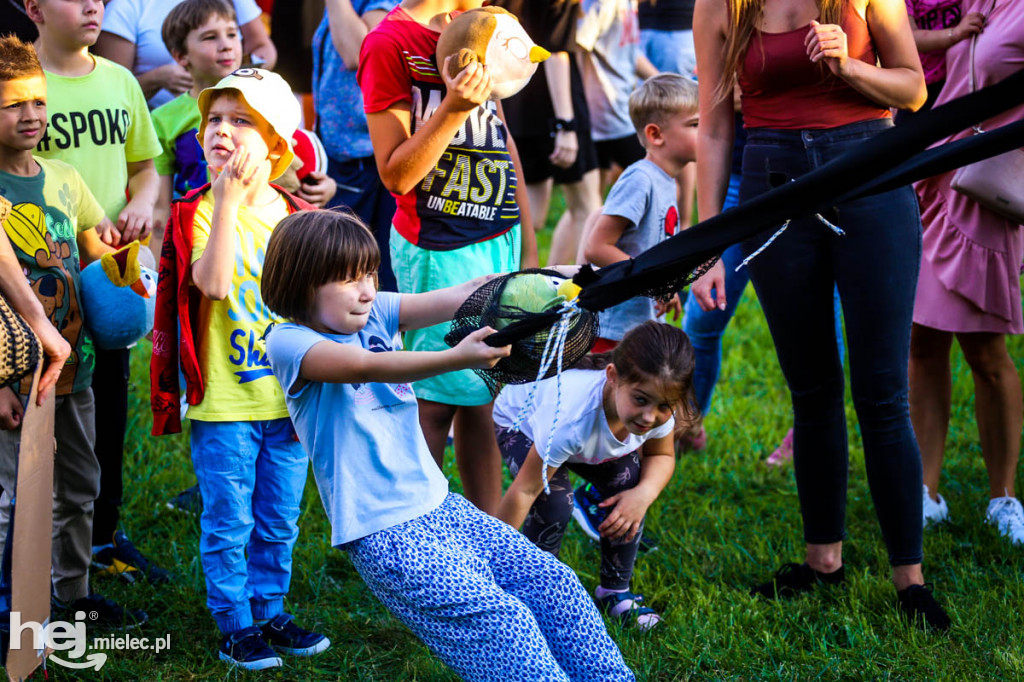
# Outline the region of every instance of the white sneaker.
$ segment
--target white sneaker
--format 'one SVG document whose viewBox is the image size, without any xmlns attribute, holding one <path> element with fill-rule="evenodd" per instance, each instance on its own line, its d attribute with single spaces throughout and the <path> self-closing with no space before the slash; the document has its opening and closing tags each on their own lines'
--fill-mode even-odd
<svg viewBox="0 0 1024 682">
<path fill-rule="evenodd" d="M 1014 544 L 1020 545 L 1024 543 L 1024 508 L 1018 499 L 1014 497 L 999 497 L 991 500 L 988 506 L 986 520 L 996 526 L 1001 534 L 1006 537 Z"/>
<path fill-rule="evenodd" d="M 927 527 L 930 524 L 943 522 L 948 520 L 949 516 L 949 511 L 946 501 L 939 494 L 937 503 L 931 499 L 927 485 L 923 485 L 923 527 Z"/>
</svg>

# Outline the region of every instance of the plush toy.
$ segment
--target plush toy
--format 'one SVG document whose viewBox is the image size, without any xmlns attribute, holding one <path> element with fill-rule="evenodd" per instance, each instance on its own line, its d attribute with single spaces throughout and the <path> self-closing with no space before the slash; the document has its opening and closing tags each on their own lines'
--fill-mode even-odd
<svg viewBox="0 0 1024 682">
<path fill-rule="evenodd" d="M 526 85 L 537 69 L 537 64 L 548 58 L 550 53 L 532 41 L 514 15 L 499 7 L 488 6 L 464 12 L 455 17 L 442 31 L 436 50 L 436 60 L 439 69 L 444 67 L 446 57 L 455 55 L 449 66 L 449 76 L 454 77 L 473 61 L 477 61 L 487 66 L 493 82 L 490 98 L 494 100 L 504 99 L 518 92 Z"/>
<path fill-rule="evenodd" d="M 517 312 L 539 313 L 559 306 L 566 301 L 573 300 L 581 289 L 569 279 L 541 273 L 525 273 L 514 275 L 509 279 L 501 293 L 499 301 L 500 309 Z M 494 320 L 494 329 L 500 329 L 515 321 L 512 317 L 501 316 Z"/>
<path fill-rule="evenodd" d="M 85 320 L 98 347 L 104 349 L 114 349 L 127 347 L 138 341 L 153 328 L 157 277 L 154 271 L 140 264 L 140 243 L 133 242 L 117 251 L 105 254 L 82 271 L 81 278 L 82 303 Z"/>
</svg>

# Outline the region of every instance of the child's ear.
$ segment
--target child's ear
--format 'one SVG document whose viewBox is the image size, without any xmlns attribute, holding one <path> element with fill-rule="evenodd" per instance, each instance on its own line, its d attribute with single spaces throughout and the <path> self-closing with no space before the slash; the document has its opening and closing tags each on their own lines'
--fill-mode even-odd
<svg viewBox="0 0 1024 682">
<path fill-rule="evenodd" d="M 39 0 L 25 0 L 25 10 L 27 15 L 31 21 L 37 24 L 41 24 L 45 22 L 40 8 Z"/>
<path fill-rule="evenodd" d="M 648 144 L 659 146 L 664 143 L 660 128 L 657 124 L 652 122 L 645 125 L 644 128 L 644 136 Z"/>
<path fill-rule="evenodd" d="M 606 367 L 606 376 L 608 383 L 614 387 L 618 383 L 618 378 L 617 371 L 613 363 L 609 363 Z"/>
<path fill-rule="evenodd" d="M 171 51 L 172 58 L 178 65 L 187 70 L 189 66 L 188 58 L 186 54 L 179 53 L 175 51 Z"/>
<path fill-rule="evenodd" d="M 276 160 L 282 157 L 288 150 L 288 142 L 282 137 L 278 136 L 274 146 L 270 151 L 269 158 L 273 160 Z"/>
</svg>

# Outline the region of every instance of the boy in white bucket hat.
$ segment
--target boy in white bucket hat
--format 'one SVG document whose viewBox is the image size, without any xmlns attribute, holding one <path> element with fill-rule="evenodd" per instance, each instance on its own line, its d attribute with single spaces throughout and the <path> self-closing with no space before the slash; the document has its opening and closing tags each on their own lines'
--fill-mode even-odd
<svg viewBox="0 0 1024 682">
<path fill-rule="evenodd" d="M 172 204 L 169 234 L 163 247 L 151 376 L 155 434 L 181 430 L 176 393 L 178 364 L 186 377 L 187 416 L 191 419 L 191 455 L 203 500 L 200 549 L 207 587 L 207 604 L 223 636 L 219 658 L 249 670 L 281 666 L 280 653 L 308 656 L 324 651 L 330 643 L 323 635 L 301 629 L 284 610 L 284 597 L 288 593 L 301 498 L 307 474 L 307 457 L 295 436 L 281 389 L 270 369 L 263 336 L 268 325 L 279 320 L 263 303 L 259 287 L 266 245 L 276 224 L 290 213 L 310 206 L 270 183 L 287 169 L 294 155 L 288 143 L 300 121 L 299 106 L 283 78 L 269 71 L 248 68 L 237 70 L 198 96 L 202 120 L 198 135 L 213 181 Z"/>
</svg>

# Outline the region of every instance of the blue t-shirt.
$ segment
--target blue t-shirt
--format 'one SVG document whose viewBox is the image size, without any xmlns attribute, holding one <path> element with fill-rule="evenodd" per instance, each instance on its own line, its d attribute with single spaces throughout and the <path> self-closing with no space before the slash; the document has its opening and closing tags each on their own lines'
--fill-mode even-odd
<svg viewBox="0 0 1024 682">
<path fill-rule="evenodd" d="M 643 159 L 627 167 L 610 191 L 601 214 L 624 217 L 630 224 L 623 232 L 616 245 L 627 254 L 634 257 L 676 234 L 679 225 L 675 180 L 653 162 Z M 653 298 L 638 296 L 602 312 L 599 317 L 601 337 L 619 342 L 629 329 L 656 318 Z"/>
<path fill-rule="evenodd" d="M 448 493 L 448 482 L 433 460 L 419 426 L 417 402 L 410 384 L 367 383 L 363 384 L 307 383 L 296 391 L 290 390 L 299 378 L 301 363 L 309 349 L 323 341 L 357 345 L 372 352 L 391 352 L 398 329 L 400 294 L 379 292 L 365 327 L 358 334 L 324 334 L 293 323 L 275 325 L 268 335 L 267 344 L 271 365 L 285 392 L 288 409 L 300 440 L 310 457 L 321 498 L 332 525 L 332 546 L 341 545 L 426 514 L 440 505 Z"/>
<path fill-rule="evenodd" d="M 316 130 L 330 158 L 339 162 L 374 156 L 369 136 L 361 91 L 356 78 L 356 71 L 347 68 L 332 41 L 326 12 L 314 35 L 312 46 L 314 63 L 313 88 L 317 123 Z M 398 0 L 352 0 L 353 10 L 360 16 L 372 10 L 390 11 L 398 4 Z"/>
</svg>

